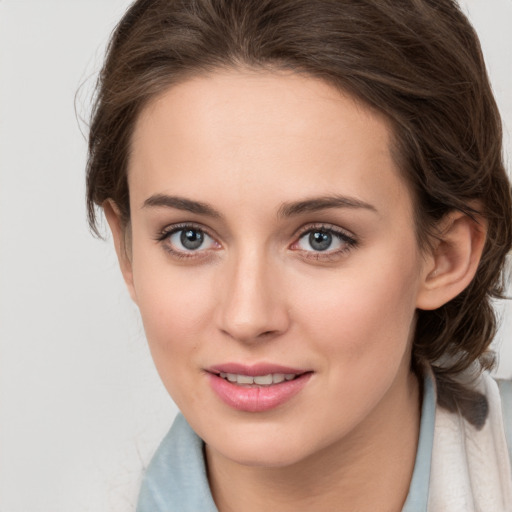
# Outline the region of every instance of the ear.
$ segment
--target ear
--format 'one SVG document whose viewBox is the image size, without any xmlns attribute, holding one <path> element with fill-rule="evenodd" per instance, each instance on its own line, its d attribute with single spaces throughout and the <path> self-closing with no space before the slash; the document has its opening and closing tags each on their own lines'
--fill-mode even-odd
<svg viewBox="0 0 512 512">
<path fill-rule="evenodd" d="M 481 257 L 486 238 L 487 226 L 485 220 L 481 217 L 471 218 L 461 212 L 453 212 L 448 214 L 441 220 L 439 228 L 439 237 L 434 242 L 433 247 L 425 259 L 422 281 L 417 299 L 417 308 L 425 310 L 437 309 L 458 295 L 469 285 L 476 273 Z"/>
<path fill-rule="evenodd" d="M 102 206 L 113 237 L 114 244 L 121 271 L 131 297 L 134 302 L 137 303 L 133 280 L 133 273 L 130 252 L 130 248 L 127 244 L 127 227 L 122 224 L 120 211 L 116 203 L 113 200 L 109 199 L 104 202 Z"/>
</svg>

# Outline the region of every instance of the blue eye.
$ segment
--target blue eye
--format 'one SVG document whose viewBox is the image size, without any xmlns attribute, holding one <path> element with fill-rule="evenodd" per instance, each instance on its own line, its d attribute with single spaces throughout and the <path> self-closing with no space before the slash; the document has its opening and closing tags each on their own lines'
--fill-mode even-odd
<svg viewBox="0 0 512 512">
<path fill-rule="evenodd" d="M 203 230 L 194 226 L 177 226 L 163 233 L 159 239 L 161 241 L 165 244 L 167 250 L 172 253 L 177 254 L 200 252 L 210 249 L 214 249 L 218 247 L 217 242 Z"/>
<path fill-rule="evenodd" d="M 177 232 L 170 237 L 170 238 L 175 244 L 178 240 L 172 240 L 178 238 L 179 238 L 179 242 L 185 250 L 194 250 L 199 249 L 205 240 L 205 234 L 197 229 L 185 229 Z"/>
<path fill-rule="evenodd" d="M 351 248 L 356 243 L 354 239 L 347 235 L 331 228 L 321 228 L 310 229 L 303 234 L 296 243 L 296 249 L 309 252 L 322 253 L 322 252 L 330 254 L 343 252 Z"/>
<path fill-rule="evenodd" d="M 318 231 L 313 231 L 315 232 L 310 232 L 307 238 L 309 246 L 316 251 L 323 251 L 328 250 L 331 246 L 333 242 L 333 237 L 331 233 L 324 232 Z"/>
</svg>

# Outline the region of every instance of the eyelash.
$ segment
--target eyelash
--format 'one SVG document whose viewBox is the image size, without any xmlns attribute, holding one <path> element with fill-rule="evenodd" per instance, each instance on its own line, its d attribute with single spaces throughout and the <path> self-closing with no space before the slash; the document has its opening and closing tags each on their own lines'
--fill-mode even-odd
<svg viewBox="0 0 512 512">
<path fill-rule="evenodd" d="M 305 226 L 296 233 L 296 241 L 291 244 L 290 247 L 293 251 L 301 252 L 301 258 L 318 261 L 332 261 L 342 256 L 347 253 L 358 245 L 358 241 L 351 235 L 339 228 L 329 224 L 314 224 Z M 173 235 L 181 231 L 190 230 L 201 232 L 213 240 L 216 241 L 214 236 L 209 233 L 209 231 L 200 225 L 192 223 L 184 223 L 168 226 L 157 234 L 156 241 L 162 244 L 165 250 L 174 257 L 178 259 L 204 258 L 210 256 L 207 250 L 200 250 L 188 252 L 174 249 L 168 240 Z M 309 251 L 294 247 L 298 245 L 305 236 L 314 232 L 318 232 L 331 235 L 340 241 L 343 245 L 342 249 L 319 251 Z"/>
<path fill-rule="evenodd" d="M 210 234 L 207 229 L 200 225 L 192 223 L 184 223 L 182 224 L 177 224 L 170 226 L 168 226 L 161 231 L 156 238 L 156 241 L 161 243 L 166 251 L 174 257 L 178 259 L 204 258 L 208 256 L 205 250 L 201 251 L 200 250 L 187 252 L 174 249 L 172 247 L 168 240 L 172 235 L 182 231 L 191 230 L 203 233 L 210 238 L 215 241 L 215 237 Z"/>
<path fill-rule="evenodd" d="M 352 235 L 338 227 L 328 224 L 315 224 L 305 226 L 298 231 L 296 243 L 295 241 L 292 246 L 297 246 L 302 239 L 307 235 L 313 233 L 318 232 L 331 235 L 342 243 L 343 247 L 337 250 L 315 251 L 308 251 L 302 250 L 299 248 L 293 250 L 301 251 L 303 259 L 312 259 L 316 261 L 326 261 L 326 262 L 338 259 L 353 249 L 358 246 L 358 242 Z"/>
</svg>

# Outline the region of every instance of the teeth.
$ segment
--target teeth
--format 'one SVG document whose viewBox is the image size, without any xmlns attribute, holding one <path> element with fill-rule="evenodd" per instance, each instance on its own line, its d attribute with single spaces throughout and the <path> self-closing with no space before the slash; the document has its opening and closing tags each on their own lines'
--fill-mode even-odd
<svg viewBox="0 0 512 512">
<path fill-rule="evenodd" d="M 241 375 L 237 375 L 237 384 L 244 384 L 249 385 L 254 383 L 255 379 L 251 376 Z"/>
<path fill-rule="evenodd" d="M 269 375 L 261 376 L 255 376 L 253 380 L 255 384 L 260 385 L 268 385 L 272 384 L 273 381 L 272 374 L 267 374 Z"/>
<path fill-rule="evenodd" d="M 220 377 L 226 379 L 230 382 L 235 383 L 241 385 L 252 385 L 254 384 L 262 386 L 269 386 L 273 384 L 277 384 L 286 381 L 290 381 L 294 379 L 298 375 L 294 374 L 281 374 L 283 373 L 270 374 L 259 376 L 251 376 L 245 375 L 220 372 Z"/>
</svg>

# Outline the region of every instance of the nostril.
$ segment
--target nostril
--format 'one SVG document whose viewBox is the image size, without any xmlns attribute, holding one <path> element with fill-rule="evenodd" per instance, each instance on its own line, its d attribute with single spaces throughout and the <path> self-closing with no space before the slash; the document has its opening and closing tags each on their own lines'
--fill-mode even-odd
<svg viewBox="0 0 512 512">
<path fill-rule="evenodd" d="M 259 332 L 246 332 L 239 329 L 221 329 L 221 332 L 225 335 L 231 338 L 239 341 L 250 342 L 264 341 L 273 339 L 277 335 L 279 335 L 280 331 L 276 329 Z"/>
</svg>

